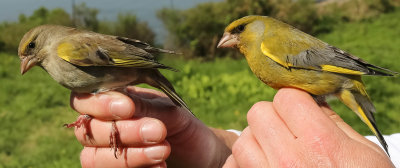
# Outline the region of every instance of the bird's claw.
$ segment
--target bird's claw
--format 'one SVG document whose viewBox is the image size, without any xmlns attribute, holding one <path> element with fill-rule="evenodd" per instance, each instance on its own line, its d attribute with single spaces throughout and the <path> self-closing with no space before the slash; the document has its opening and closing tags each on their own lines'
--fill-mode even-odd
<svg viewBox="0 0 400 168">
<path fill-rule="evenodd" d="M 78 118 L 75 122 L 68 124 L 64 124 L 64 127 L 70 128 L 74 127 L 78 128 L 83 127 L 85 131 L 84 133 L 85 135 L 85 140 L 90 139 L 93 137 L 90 125 L 90 121 L 92 120 L 92 117 L 88 115 L 82 115 L 78 117 Z"/>
</svg>

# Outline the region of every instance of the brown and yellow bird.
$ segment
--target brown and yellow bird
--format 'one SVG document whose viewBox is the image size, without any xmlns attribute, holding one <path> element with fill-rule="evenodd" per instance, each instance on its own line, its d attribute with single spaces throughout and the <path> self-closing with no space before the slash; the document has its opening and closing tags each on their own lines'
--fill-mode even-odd
<svg viewBox="0 0 400 168">
<path fill-rule="evenodd" d="M 328 44 L 289 25 L 267 16 L 247 16 L 233 22 L 226 27 L 224 34 L 217 47 L 219 48 L 228 47 L 233 47 L 238 48 L 241 53 L 244 54 L 249 66 L 255 75 L 264 83 L 275 89 L 279 89 L 285 87 L 292 87 L 301 89 L 310 93 L 318 103 L 325 100 L 324 97 L 330 95 L 334 95 L 359 116 L 374 133 L 385 150 L 388 154 L 388 147 L 380 131 L 379 131 L 373 114 L 376 110 L 367 93 L 361 79 L 361 75 L 393 76 L 398 73 L 371 64 L 342 50 Z"/>
<path fill-rule="evenodd" d="M 21 62 L 21 75 L 37 64 L 49 73 L 52 78 L 65 87 L 75 92 L 84 93 L 95 93 L 122 88 L 128 85 L 134 85 L 144 83 L 160 89 L 178 106 L 185 108 L 190 112 L 189 108 L 186 104 L 175 91 L 171 83 L 160 73 L 158 69 L 163 69 L 176 70 L 158 62 L 153 54 L 166 53 L 173 54 L 176 52 L 153 47 L 146 43 L 138 40 L 115 36 L 101 34 L 93 32 L 68 27 L 53 25 L 44 25 L 32 29 L 23 36 L 19 46 L 18 52 Z M 79 126 L 83 123 L 81 120 L 67 126 Z M 113 144 L 115 149 L 117 144 Z"/>
</svg>

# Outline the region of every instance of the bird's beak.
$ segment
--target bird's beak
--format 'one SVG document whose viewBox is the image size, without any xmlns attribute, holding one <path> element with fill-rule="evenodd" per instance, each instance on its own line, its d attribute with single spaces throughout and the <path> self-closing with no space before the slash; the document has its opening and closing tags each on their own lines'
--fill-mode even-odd
<svg viewBox="0 0 400 168">
<path fill-rule="evenodd" d="M 38 60 L 38 59 L 32 56 L 25 56 L 21 59 L 21 63 L 20 67 L 21 73 L 22 75 L 30 69 L 37 64 Z"/>
<path fill-rule="evenodd" d="M 232 35 L 231 33 L 225 32 L 223 35 L 223 36 L 219 42 L 217 46 L 217 48 L 223 48 L 232 47 L 236 46 L 239 42 L 238 37 L 237 35 Z"/>
</svg>

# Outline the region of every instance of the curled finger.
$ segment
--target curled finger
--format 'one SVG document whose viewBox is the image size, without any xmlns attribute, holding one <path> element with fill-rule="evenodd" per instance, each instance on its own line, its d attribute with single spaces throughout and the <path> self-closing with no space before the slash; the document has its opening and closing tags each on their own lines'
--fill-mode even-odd
<svg viewBox="0 0 400 168">
<path fill-rule="evenodd" d="M 162 143 L 157 145 L 140 148 L 125 148 L 121 157 L 115 158 L 113 152 L 110 148 L 85 147 L 82 151 L 80 156 L 81 162 L 82 167 L 86 168 L 97 167 L 95 168 L 120 167 L 148 167 L 158 165 L 162 165 L 170 153 L 170 149 L 169 145 L 166 141 Z"/>
</svg>

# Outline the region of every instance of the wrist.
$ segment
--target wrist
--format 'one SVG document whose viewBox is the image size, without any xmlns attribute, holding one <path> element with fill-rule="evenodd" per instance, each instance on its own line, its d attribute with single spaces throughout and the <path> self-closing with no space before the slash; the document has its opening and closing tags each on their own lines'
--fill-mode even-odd
<svg viewBox="0 0 400 168">
<path fill-rule="evenodd" d="M 171 154 L 167 161 L 167 165 L 170 167 L 190 167 L 194 168 L 211 167 L 222 167 L 225 162 L 227 158 L 231 153 L 231 151 L 227 145 L 210 129 L 206 126 L 199 120 L 192 120 L 188 126 L 184 128 L 183 132 L 177 134 L 167 138 L 167 141 L 170 142 L 171 148 L 172 149 Z M 185 158 L 183 160 L 178 158 Z"/>
<path fill-rule="evenodd" d="M 234 133 L 226 132 L 228 131 L 212 128 L 210 128 L 210 129 L 214 135 L 213 136 L 215 144 L 214 143 L 215 147 L 210 149 L 215 149 L 213 157 L 210 158 L 211 162 L 209 166 L 210 167 L 223 167 L 227 159 L 232 153 L 232 146 L 234 142 L 237 138 L 237 135 L 234 135 Z M 233 137 L 236 136 L 236 138 Z"/>
<path fill-rule="evenodd" d="M 238 138 L 239 137 L 238 134 L 237 134 L 233 132 L 221 129 L 209 127 L 210 129 L 218 138 L 219 139 L 231 150 L 233 145 Z"/>
</svg>

